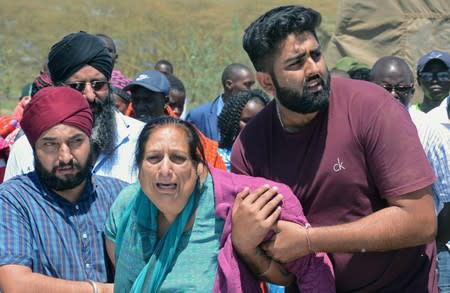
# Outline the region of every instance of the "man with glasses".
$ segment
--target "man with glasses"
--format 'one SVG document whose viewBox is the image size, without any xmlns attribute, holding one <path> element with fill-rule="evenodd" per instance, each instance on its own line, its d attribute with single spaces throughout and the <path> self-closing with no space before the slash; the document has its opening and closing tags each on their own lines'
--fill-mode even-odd
<svg viewBox="0 0 450 293">
<path fill-rule="evenodd" d="M 82 93 L 87 100 L 94 115 L 94 125 L 92 134 L 94 163 L 92 169 L 94 174 L 114 177 L 129 182 L 135 182 L 137 171 L 134 165 L 133 155 L 135 150 L 135 143 L 143 126 L 142 122 L 123 115 L 116 110 L 109 81 L 112 75 L 113 65 L 111 56 L 100 38 L 85 32 L 79 32 L 67 35 L 60 41 L 52 46 L 48 56 L 48 65 L 52 83 L 56 86 L 65 86 L 70 87 Z M 19 174 L 28 173 L 34 169 L 33 162 L 32 149 L 25 137 L 21 137 L 15 144 L 9 157 L 5 176 L 5 180 Z"/>
<path fill-rule="evenodd" d="M 450 54 L 437 50 L 433 50 L 420 58 L 417 67 L 417 77 L 418 83 L 421 87 L 424 93 L 424 95 L 422 103 L 418 104 L 418 108 L 427 114 L 431 110 L 443 104 L 444 112 L 448 119 L 446 108 L 447 104 L 445 98 L 449 95 L 450 87 L 450 81 L 449 77 L 450 73 Z"/>
<path fill-rule="evenodd" d="M 400 58 L 391 56 L 381 58 L 373 65 L 370 76 L 371 81 L 383 87 L 389 92 L 407 108 L 416 127 L 422 144 L 430 164 L 435 172 L 436 179 L 432 187 L 432 194 L 436 207 L 436 211 L 439 215 L 438 220 L 438 234 L 436 240 L 438 252 L 437 258 L 438 272 L 438 280 L 440 292 L 450 292 L 450 252 L 446 245 L 450 236 L 448 232 L 450 225 L 449 204 L 445 204 L 450 202 L 450 132 L 440 125 L 429 120 L 426 115 L 410 104 L 412 98 L 414 93 L 414 79 L 413 74 L 406 62 Z"/>
</svg>

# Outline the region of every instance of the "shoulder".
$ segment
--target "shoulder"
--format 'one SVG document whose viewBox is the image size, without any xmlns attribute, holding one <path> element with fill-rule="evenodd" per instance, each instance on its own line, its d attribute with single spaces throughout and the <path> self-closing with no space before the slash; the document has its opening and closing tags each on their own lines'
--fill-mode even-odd
<svg viewBox="0 0 450 293">
<path fill-rule="evenodd" d="M 208 102 L 200 105 L 191 109 L 189 112 L 188 116 L 191 117 L 197 117 L 201 115 L 203 115 L 210 111 L 214 104 L 218 103 L 217 102 L 218 97 L 212 102 Z"/>
<path fill-rule="evenodd" d="M 128 116 L 123 115 L 122 113 L 116 112 L 116 122 L 119 123 L 123 124 L 123 127 L 125 127 L 133 137 L 138 137 L 142 130 L 145 125 L 143 122 Z"/>
<path fill-rule="evenodd" d="M 119 179 L 107 176 L 96 175 L 92 175 L 92 180 L 95 185 L 96 189 L 102 191 L 113 192 L 117 194 L 119 192 L 127 186 L 129 185 L 128 183 Z"/>
<path fill-rule="evenodd" d="M 113 204 L 111 208 L 111 213 L 113 213 L 117 215 L 120 215 L 130 204 L 136 197 L 140 187 L 139 183 L 132 183 L 134 184 L 130 184 L 121 190 L 119 194 Z"/>
<path fill-rule="evenodd" d="M 18 204 L 22 205 L 27 203 L 31 200 L 36 200 L 37 194 L 42 193 L 40 187 L 37 177 L 33 171 L 29 173 L 24 175 L 19 175 L 12 178 L 6 181 L 1 184 L 0 193 L 0 203 L 6 203 L 14 205 Z"/>
</svg>

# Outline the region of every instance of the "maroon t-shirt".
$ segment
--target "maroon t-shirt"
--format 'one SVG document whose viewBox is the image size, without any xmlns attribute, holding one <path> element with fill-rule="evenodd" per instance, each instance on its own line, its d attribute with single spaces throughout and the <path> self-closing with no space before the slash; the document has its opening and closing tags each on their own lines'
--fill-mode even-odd
<svg viewBox="0 0 450 293">
<path fill-rule="evenodd" d="M 416 130 L 405 107 L 391 97 L 385 90 L 371 83 L 340 78 L 332 78 L 330 99 L 328 109 L 319 113 L 313 121 L 296 133 L 289 133 L 284 131 L 277 117 L 275 103 L 271 103 L 246 126 L 235 143 L 231 154 L 232 172 L 268 178 L 289 185 L 301 202 L 306 216 L 313 226 L 333 225 L 357 220 L 387 206 L 386 198 L 402 195 L 425 187 L 433 183 L 434 175 L 425 155 Z M 381 291 L 394 292 L 437 292 L 435 281 L 435 244 L 427 245 L 387 252 L 365 253 L 342 253 L 330 254 L 336 272 L 336 286 L 338 292 L 360 291 L 369 292 Z"/>
</svg>

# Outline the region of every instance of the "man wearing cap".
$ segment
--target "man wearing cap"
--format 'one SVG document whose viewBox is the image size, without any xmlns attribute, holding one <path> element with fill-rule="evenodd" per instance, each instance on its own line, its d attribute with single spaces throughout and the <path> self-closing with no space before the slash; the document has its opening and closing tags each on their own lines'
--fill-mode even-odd
<svg viewBox="0 0 450 293">
<path fill-rule="evenodd" d="M 73 88 L 80 92 L 87 99 L 94 116 L 94 121 L 92 134 L 93 148 L 93 173 L 98 175 L 111 176 L 129 182 L 135 182 L 137 172 L 133 158 L 136 141 L 143 126 L 141 122 L 121 114 L 115 108 L 114 101 L 109 83 L 113 66 L 111 57 L 102 41 L 96 36 L 83 32 L 68 34 L 60 41 L 51 47 L 48 57 L 48 66 L 52 82 L 56 86 L 64 86 Z M 5 177 L 7 179 L 19 174 L 23 174 L 33 170 L 33 164 L 32 149 L 25 137 L 21 137 L 15 144 L 8 161 Z"/>
<path fill-rule="evenodd" d="M 146 122 L 153 118 L 165 115 L 164 110 L 165 106 L 168 101 L 168 97 L 170 86 L 168 79 L 164 74 L 156 70 L 149 70 L 138 74 L 134 80 L 123 89 L 131 92 L 132 117 L 141 121 Z"/>
<path fill-rule="evenodd" d="M 5 292 L 112 292 L 113 284 L 104 284 L 109 280 L 102 234 L 103 226 L 110 207 L 116 196 L 127 184 L 117 179 L 92 174 L 90 170 L 93 152 L 93 145 L 90 138 L 92 130 L 93 116 L 88 103 L 81 93 L 68 87 L 48 87 L 39 91 L 25 109 L 22 122 L 22 127 L 33 149 L 35 171 L 13 178 L 2 184 L 0 192 L 0 291 Z"/>
<path fill-rule="evenodd" d="M 417 106 L 420 110 L 426 113 L 430 112 L 433 109 L 442 105 L 444 111 L 438 111 L 443 113 L 446 120 L 448 123 L 447 109 L 446 111 L 447 102 L 445 98 L 449 95 L 450 87 L 449 71 L 450 69 L 450 54 L 437 50 L 433 50 L 420 58 L 417 67 L 417 77 L 418 83 L 421 87 L 424 93 L 423 101 L 419 104 Z M 432 114 L 436 116 L 436 113 Z"/>
</svg>

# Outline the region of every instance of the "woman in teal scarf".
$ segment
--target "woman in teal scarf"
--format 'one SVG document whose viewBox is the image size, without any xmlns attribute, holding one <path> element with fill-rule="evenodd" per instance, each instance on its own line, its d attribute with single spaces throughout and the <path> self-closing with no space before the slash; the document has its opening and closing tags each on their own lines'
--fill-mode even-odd
<svg viewBox="0 0 450 293">
<path fill-rule="evenodd" d="M 305 225 L 306 221 L 301 213 L 301 207 L 293 194 L 284 186 L 264 179 L 232 174 L 207 168 L 200 142 L 195 129 L 188 123 L 171 117 L 163 117 L 151 121 L 144 128 L 137 143 L 136 158 L 139 168 L 139 182 L 128 187 L 122 191 L 111 209 L 105 230 L 108 252 L 116 268 L 114 292 L 259 292 L 258 280 L 235 253 L 231 239 L 231 212 L 234 196 L 246 186 L 256 189 L 265 183 L 277 185 L 278 189 L 270 188 L 260 188 L 251 194 L 258 195 L 265 195 L 273 201 L 274 209 L 267 215 L 275 222 L 278 217 Z M 284 277 L 278 271 L 268 272 L 271 277 L 284 282 L 295 279 L 301 288 L 305 283 L 310 288 L 321 291 L 302 290 L 302 292 L 334 292 L 334 283 L 331 265 L 325 254 L 315 254 L 294 262 L 286 267 L 294 276 Z M 275 266 L 267 256 L 256 256 L 263 259 L 267 265 L 263 268 L 253 269 L 257 275 Z M 276 208 L 281 202 L 281 197 L 275 196 L 283 191 L 283 212 Z"/>
</svg>

